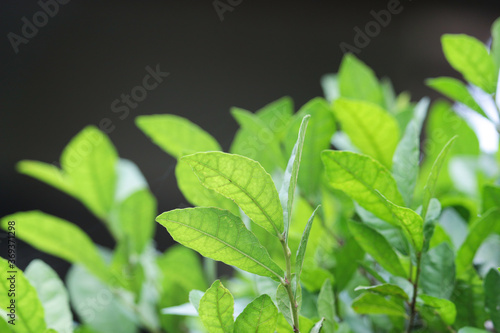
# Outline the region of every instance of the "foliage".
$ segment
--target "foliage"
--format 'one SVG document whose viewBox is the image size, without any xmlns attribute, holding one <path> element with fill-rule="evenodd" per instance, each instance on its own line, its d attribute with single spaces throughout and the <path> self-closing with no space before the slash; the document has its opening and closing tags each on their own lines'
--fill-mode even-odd
<svg viewBox="0 0 500 333">
<path fill-rule="evenodd" d="M 152 240 L 155 229 L 156 201 L 141 173 L 131 161 L 120 159 L 110 140 L 96 128 L 89 125 L 70 142 L 61 155 L 61 168 L 38 161 L 20 161 L 18 171 L 47 183 L 77 199 L 104 224 L 117 243 L 113 250 L 98 246 L 75 224 L 40 211 L 20 212 L 2 218 L 0 227 L 9 231 L 15 221 L 18 238 L 41 250 L 73 264 L 66 278 L 66 288 L 55 272 L 41 260 L 35 260 L 22 272 L 2 258 L 1 304 L 9 304 L 7 271 L 16 269 L 18 286 L 16 326 L 7 323 L 5 314 L 0 321 L 1 332 L 140 332 L 296 332 L 486 332 L 486 328 L 500 330 L 500 226 L 500 157 L 480 151 L 476 133 L 471 129 L 467 115 L 472 113 L 498 124 L 500 104 L 500 20 L 493 25 L 491 50 L 474 38 L 466 35 L 443 35 L 443 52 L 452 67 L 462 74 L 467 83 L 453 78 L 429 79 L 427 84 L 455 101 L 453 106 L 443 100 L 433 104 L 424 126 L 429 100 L 410 103 L 407 92 L 396 95 L 388 79 L 379 80 L 373 71 L 353 55 L 345 55 L 338 73 L 323 77 L 325 94 L 329 99 L 315 98 L 295 112 L 292 100 L 286 96 L 253 113 L 236 107 L 230 111 L 240 126 L 229 153 L 222 152 L 219 143 L 205 130 L 182 117 L 171 115 L 139 116 L 136 125 L 157 145 L 177 160 L 176 177 L 179 188 L 192 207 L 172 210 L 158 215 L 156 219 L 179 244 L 162 253 L 156 251 Z M 217 277 L 214 260 L 235 267 L 234 275 Z M 78 317 L 76 326 L 70 306 Z M 194 250 L 204 257 L 202 263 Z"/>
</svg>

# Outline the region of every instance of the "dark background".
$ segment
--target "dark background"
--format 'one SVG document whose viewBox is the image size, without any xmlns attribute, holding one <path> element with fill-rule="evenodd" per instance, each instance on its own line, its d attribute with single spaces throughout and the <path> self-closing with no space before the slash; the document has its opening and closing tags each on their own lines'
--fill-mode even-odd
<svg viewBox="0 0 500 333">
<path fill-rule="evenodd" d="M 103 117 L 111 119 L 116 128 L 110 135 L 121 156 L 137 162 L 158 199 L 160 212 L 186 204 L 177 188 L 173 172 L 174 160 L 152 143 L 134 126 L 134 117 L 145 114 L 172 113 L 186 117 L 199 124 L 217 138 L 226 151 L 238 126 L 228 113 L 231 106 L 237 106 L 253 111 L 285 95 L 293 96 L 297 108 L 313 97 L 322 95 L 319 79 L 323 74 L 337 71 L 342 55 L 339 45 L 343 41 L 353 45 L 356 25 L 362 29 L 372 18 L 369 11 L 386 9 L 389 1 L 256 1 L 244 0 L 220 21 L 211 1 L 93 1 L 73 0 L 59 8 L 59 12 L 26 45 L 21 44 L 16 55 L 7 38 L 8 32 L 21 33 L 23 15 L 30 20 L 40 8 L 36 1 L 2 0 L 0 6 L 1 60 L 0 119 L 0 216 L 24 210 L 39 209 L 79 224 L 99 245 L 114 246 L 104 227 L 78 202 L 45 184 L 15 172 L 15 163 L 22 159 L 33 159 L 50 163 L 58 160 L 61 152 L 70 139 L 88 124 L 98 124 Z M 390 77 L 397 91 L 410 90 L 414 100 L 424 96 L 439 97 L 423 84 L 425 78 L 446 75 L 457 76 L 443 58 L 439 37 L 445 33 L 467 33 L 487 42 L 491 24 L 500 14 L 500 1 L 437 1 L 401 0 L 402 12 L 393 16 L 390 24 L 382 30 L 358 56 L 376 71 L 377 75 Z M 110 109 L 111 102 L 141 83 L 147 66 L 155 67 L 157 63 L 171 75 L 122 121 Z M 38 256 L 63 273 L 68 267 L 67 263 L 37 251 L 21 242 L 18 248 L 18 265 L 22 268 Z M 160 249 L 164 249 L 172 242 L 166 231 L 158 228 L 156 238 Z"/>
</svg>

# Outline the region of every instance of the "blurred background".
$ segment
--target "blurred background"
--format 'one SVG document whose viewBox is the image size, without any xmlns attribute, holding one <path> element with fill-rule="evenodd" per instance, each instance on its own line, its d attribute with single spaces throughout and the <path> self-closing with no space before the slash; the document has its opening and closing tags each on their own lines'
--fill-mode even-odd
<svg viewBox="0 0 500 333">
<path fill-rule="evenodd" d="M 112 239 L 104 227 L 76 200 L 38 181 L 16 173 L 14 164 L 23 158 L 51 162 L 58 161 L 65 144 L 87 124 L 98 125 L 104 119 L 111 121 L 113 130 L 109 134 L 121 157 L 134 161 L 143 172 L 158 200 L 159 212 L 187 205 L 176 185 L 174 170 L 175 161 L 151 142 L 133 123 L 137 115 L 172 113 L 188 118 L 210 132 L 227 151 L 238 125 L 229 114 L 230 107 L 236 106 L 253 111 L 285 95 L 293 97 L 297 109 L 311 98 L 323 95 L 319 80 L 323 74 L 337 72 L 343 53 L 340 46 L 343 42 L 355 46 L 355 28 L 364 30 L 367 23 L 374 20 L 373 14 L 394 5 L 398 11 L 359 51 L 357 56 L 375 70 L 378 77 L 390 77 L 397 92 L 409 90 L 414 101 L 424 96 L 437 98 L 438 94 L 424 86 L 424 78 L 447 75 L 458 77 L 445 60 L 440 47 L 440 36 L 445 33 L 466 33 L 486 42 L 490 35 L 490 25 L 500 14 L 500 0 L 450 1 L 398 0 L 380 1 L 253 1 L 245 0 L 175 1 L 94 1 L 60 0 L 58 11 L 45 21 L 37 14 L 42 8 L 38 1 L 2 0 L 0 6 L 1 51 L 0 128 L 0 216 L 20 211 L 38 209 L 79 224 L 97 244 L 113 247 Z M 142 101 L 130 109 L 129 115 L 113 112 L 112 103 L 141 84 L 148 67 L 170 73 Z M 21 241 L 17 250 L 19 268 L 24 268 L 33 258 L 41 258 L 62 273 L 70 266 L 63 261 L 41 253 Z M 164 250 L 173 241 L 164 229 L 158 225 L 156 238 L 159 249 Z M 23 24 L 41 19 L 37 33 L 26 30 L 30 38 L 23 37 Z M 0 243 L 2 254 L 6 246 Z"/>
</svg>

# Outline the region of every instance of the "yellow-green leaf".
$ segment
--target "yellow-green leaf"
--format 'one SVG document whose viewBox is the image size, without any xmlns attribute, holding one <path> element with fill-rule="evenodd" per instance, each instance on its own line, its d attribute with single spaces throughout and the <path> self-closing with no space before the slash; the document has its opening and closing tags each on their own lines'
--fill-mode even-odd
<svg viewBox="0 0 500 333">
<path fill-rule="evenodd" d="M 267 294 L 263 294 L 247 305 L 243 311 L 237 318 L 235 322 L 235 332 L 271 333 L 275 332 L 278 318 L 278 310 L 271 299 Z"/>
<path fill-rule="evenodd" d="M 199 308 L 199 315 L 202 322 L 208 332 L 219 333 L 232 333 L 234 329 L 234 321 L 233 317 L 234 307 L 234 300 L 229 290 L 225 288 L 219 280 L 217 280 L 212 285 L 205 293 L 203 297 L 201 298 Z"/>
</svg>

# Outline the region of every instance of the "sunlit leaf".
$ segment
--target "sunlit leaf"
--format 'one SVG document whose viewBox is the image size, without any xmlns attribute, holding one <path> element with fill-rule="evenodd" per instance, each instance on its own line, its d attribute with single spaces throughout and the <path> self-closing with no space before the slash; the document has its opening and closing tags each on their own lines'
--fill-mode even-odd
<svg viewBox="0 0 500 333">
<path fill-rule="evenodd" d="M 407 317 L 404 307 L 402 305 L 395 302 L 387 299 L 380 295 L 371 293 L 364 293 L 352 302 L 352 307 L 357 313 L 364 314 L 383 314 L 395 316 Z"/>
<path fill-rule="evenodd" d="M 225 288 L 219 280 L 216 280 L 212 285 L 205 293 L 201 300 L 200 299 L 199 312 L 200 318 L 203 324 L 209 332 L 232 333 L 234 328 L 234 321 L 233 317 L 234 305 L 234 300 L 229 290 Z"/>
<path fill-rule="evenodd" d="M 273 333 L 276 328 L 278 316 L 278 310 L 269 296 L 265 294 L 263 294 L 251 302 L 236 319 L 234 329 L 235 327 L 235 332 L 244 332 L 267 333 Z"/>
<path fill-rule="evenodd" d="M 421 302 L 419 305 L 421 306 L 430 308 L 434 313 L 440 316 L 444 323 L 448 325 L 452 325 L 455 321 L 457 312 L 454 304 L 450 301 L 446 299 L 439 298 L 423 294 L 419 294 L 419 298 Z"/>
</svg>

